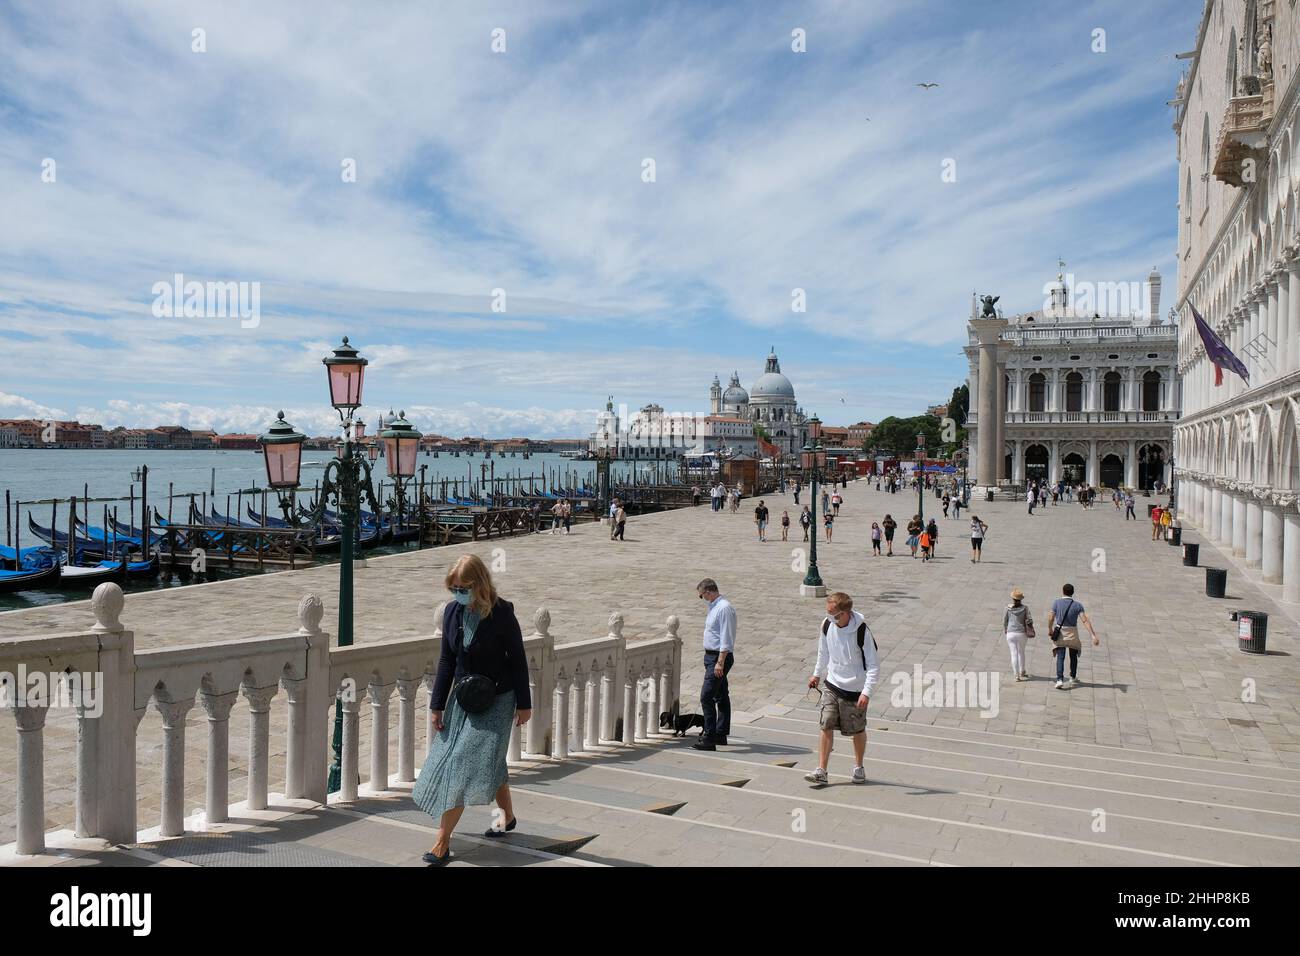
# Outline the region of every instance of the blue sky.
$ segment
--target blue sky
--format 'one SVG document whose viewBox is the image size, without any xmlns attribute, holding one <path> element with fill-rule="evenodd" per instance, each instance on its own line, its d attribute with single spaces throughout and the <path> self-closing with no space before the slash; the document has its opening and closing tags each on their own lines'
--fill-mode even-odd
<svg viewBox="0 0 1300 956">
<path fill-rule="evenodd" d="M 1193 47 L 1201 5 L 1190 0 L 734 3 L 103 3 L 54 17 L 46 3 L 10 1 L 0 13 L 0 417 L 53 416 L 132 426 L 166 423 L 260 432 L 281 407 L 301 430 L 325 432 L 331 423 L 320 359 L 346 333 L 369 359 L 368 412 L 403 406 L 419 427 L 449 434 L 585 435 L 607 394 L 632 407 L 653 401 L 677 411 L 706 410 L 712 375 L 754 381 L 772 345 L 806 409 L 838 424 L 920 412 L 965 379 L 965 324 L 974 290 L 1000 294 L 1007 310 L 1038 308 L 1059 256 L 1080 280 L 1140 282 L 1154 264 L 1174 289 L 1177 185 L 1169 100 L 1181 70 L 1173 54 Z M 235 317 L 154 317 L 154 284 L 179 273 L 194 281 L 260 282 L 260 323 L 245 329 Z M 791 311 L 792 289 L 805 290 L 807 312 Z M 794 29 L 805 31 L 806 53 L 791 50 Z M 43 160 L 54 159 L 55 181 L 42 182 Z M 505 312 L 493 311 L 493 289 L 505 290 Z M 344 161 L 355 160 L 356 182 L 343 182 Z M 504 30 L 505 52 L 493 52 L 493 30 Z M 643 181 L 644 160 L 654 159 L 655 181 Z M 942 181 L 946 161 L 955 160 L 956 181 Z"/>
</svg>

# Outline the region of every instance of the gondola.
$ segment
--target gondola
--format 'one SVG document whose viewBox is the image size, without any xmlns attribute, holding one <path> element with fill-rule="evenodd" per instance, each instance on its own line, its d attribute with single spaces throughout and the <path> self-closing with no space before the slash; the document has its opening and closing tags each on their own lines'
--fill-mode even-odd
<svg viewBox="0 0 1300 956">
<path fill-rule="evenodd" d="M 59 550 L 64 552 L 68 551 L 69 537 L 67 533 L 44 527 L 36 523 L 32 515 L 28 514 L 28 520 L 29 530 L 39 539 Z M 104 546 L 102 541 L 96 541 L 80 535 L 75 535 L 73 541 L 74 549 L 83 553 L 88 557 L 104 558 Z"/>
<path fill-rule="evenodd" d="M 0 593 L 10 593 L 28 590 L 58 588 L 63 566 L 58 562 L 53 562 L 49 567 L 32 570 L 0 570 Z"/>
<path fill-rule="evenodd" d="M 125 557 L 118 561 L 105 560 L 93 565 L 63 564 L 59 588 L 92 587 L 104 582 L 111 581 L 121 582 L 129 578 L 140 578 L 155 575 L 158 569 L 157 557 L 155 556 L 146 561 L 128 561 Z"/>
</svg>

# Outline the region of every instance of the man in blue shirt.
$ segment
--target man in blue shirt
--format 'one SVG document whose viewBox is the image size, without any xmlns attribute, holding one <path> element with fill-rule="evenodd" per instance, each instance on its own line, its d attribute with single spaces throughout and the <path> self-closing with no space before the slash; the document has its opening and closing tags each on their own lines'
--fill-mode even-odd
<svg viewBox="0 0 1300 956">
<path fill-rule="evenodd" d="M 736 630 L 736 613 L 730 602 L 721 596 L 716 581 L 706 578 L 697 585 L 697 593 L 700 599 L 707 601 L 709 606 L 703 636 L 705 673 L 700 698 L 703 711 L 704 727 L 699 740 L 693 745 L 695 749 L 714 751 L 717 745 L 726 745 L 729 732 L 731 711 L 727 675 L 734 662 L 734 646 Z"/>
<path fill-rule="evenodd" d="M 1074 586 L 1067 582 L 1062 589 L 1063 597 L 1054 601 L 1048 617 L 1048 632 L 1053 644 L 1056 668 L 1056 689 L 1069 689 L 1078 686 L 1077 673 L 1078 660 L 1082 645 L 1078 633 L 1078 625 L 1081 621 L 1091 634 L 1093 646 L 1098 646 L 1100 642 L 1091 622 L 1082 605 L 1074 599 Z M 1070 675 L 1068 682 L 1064 678 L 1064 666 L 1067 649 L 1069 653 Z M 1058 624 L 1060 628 L 1059 636 L 1056 630 Z"/>
</svg>

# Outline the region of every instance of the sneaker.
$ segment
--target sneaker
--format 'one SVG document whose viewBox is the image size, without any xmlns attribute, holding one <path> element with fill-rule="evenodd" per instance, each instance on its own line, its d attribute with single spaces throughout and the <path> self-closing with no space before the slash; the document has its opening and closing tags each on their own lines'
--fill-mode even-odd
<svg viewBox="0 0 1300 956">
<path fill-rule="evenodd" d="M 805 780 L 817 784 L 827 784 L 828 780 L 827 771 L 823 768 L 819 767 L 805 775 Z"/>
<path fill-rule="evenodd" d="M 1025 680 L 1029 680 L 1030 678 L 1030 674 L 1029 676 L 1027 672 L 1022 672 L 1020 676 Z"/>
<path fill-rule="evenodd" d="M 1021 675 L 1015 675 L 1015 681 L 1017 682 L 1021 682 L 1025 680 L 1025 678 Z"/>
<path fill-rule="evenodd" d="M 852 783 L 857 784 L 863 784 L 867 783 L 864 768 L 860 766 L 854 768 L 852 774 Z"/>
<path fill-rule="evenodd" d="M 1064 680 L 1058 679 L 1054 685 L 1056 689 L 1063 689 L 1065 686 Z"/>
<path fill-rule="evenodd" d="M 1068 682 L 1067 685 L 1068 688 L 1075 688 L 1080 686 L 1080 681 L 1075 677 L 1071 677 Z"/>
</svg>

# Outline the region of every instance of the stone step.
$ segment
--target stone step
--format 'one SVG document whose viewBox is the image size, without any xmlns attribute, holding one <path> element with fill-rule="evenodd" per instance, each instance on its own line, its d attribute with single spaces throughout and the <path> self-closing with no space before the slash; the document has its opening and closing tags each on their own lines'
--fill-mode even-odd
<svg viewBox="0 0 1300 956">
<path fill-rule="evenodd" d="M 1103 865 L 1279 864 L 1294 855 L 1295 843 L 1269 843 L 1210 830 L 1193 832 L 1197 844 L 1170 847 L 1170 834 L 1156 832 L 1156 828 L 1110 817 L 1103 833 L 1093 833 L 1089 813 L 1066 813 L 1052 804 L 1025 804 L 1008 811 L 977 794 L 965 795 L 937 789 L 918 790 L 913 784 L 851 785 L 843 774 L 828 787 L 810 787 L 797 772 L 767 766 L 760 771 L 746 788 L 726 790 L 706 784 L 688 786 L 688 812 L 724 811 L 740 826 L 756 825 L 765 818 L 787 821 L 796 810 L 806 811 L 810 835 L 817 832 L 823 839 L 860 845 L 858 834 L 871 833 L 870 846 L 914 854 L 925 851 L 929 858 L 965 865 L 1008 864 L 1031 859 L 1042 865 L 1075 865 L 1082 860 Z M 629 786 L 655 786 L 662 781 L 657 763 L 666 757 L 661 754 L 636 762 L 592 764 L 589 774 L 607 787 L 611 775 L 624 775 L 639 780 Z M 709 761 L 715 754 L 681 750 L 669 759 Z M 681 787 L 679 777 L 671 785 Z M 695 793 L 707 787 L 709 794 Z"/>
<path fill-rule="evenodd" d="M 833 786 L 822 791 L 871 791 L 875 807 L 985 822 L 1041 833 L 1078 835 L 1087 840 L 1117 842 L 1139 849 L 1201 857 L 1207 854 L 1188 848 L 1188 841 L 1218 848 L 1212 858 L 1251 863 L 1280 863 L 1293 856 L 1300 842 L 1299 816 L 1250 813 L 1232 805 L 1214 806 L 1168 801 L 1141 795 L 1132 796 L 1061 788 L 1051 781 L 997 780 L 970 773 L 960 775 L 922 764 L 872 760 L 870 741 L 866 763 L 871 783 L 866 788 L 847 784 L 852 761 L 847 740 L 838 740 L 830 765 Z M 817 763 L 810 751 L 797 769 L 777 768 L 763 758 L 733 747 L 728 755 L 673 748 L 645 761 L 673 760 L 742 766 L 754 777 L 746 791 L 769 789 L 790 793 L 809 792 L 801 775 Z M 1095 809 L 1105 810 L 1108 838 L 1091 833 Z M 746 726 L 752 742 L 761 742 L 762 728 Z M 915 796 L 926 796 L 925 809 L 917 811 Z"/>
</svg>

